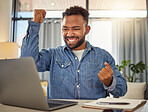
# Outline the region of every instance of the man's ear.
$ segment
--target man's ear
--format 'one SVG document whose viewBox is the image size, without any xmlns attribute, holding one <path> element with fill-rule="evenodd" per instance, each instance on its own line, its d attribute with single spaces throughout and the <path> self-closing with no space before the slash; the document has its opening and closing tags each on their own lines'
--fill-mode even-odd
<svg viewBox="0 0 148 112">
<path fill-rule="evenodd" d="M 91 28 L 89 27 L 91 26 L 86 26 L 86 30 L 85 34 L 86 36 L 89 32 Z"/>
</svg>

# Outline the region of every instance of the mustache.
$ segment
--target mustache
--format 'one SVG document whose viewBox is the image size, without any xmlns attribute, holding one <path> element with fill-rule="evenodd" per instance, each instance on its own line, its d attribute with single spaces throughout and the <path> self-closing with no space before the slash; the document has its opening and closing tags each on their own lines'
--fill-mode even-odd
<svg viewBox="0 0 148 112">
<path fill-rule="evenodd" d="M 78 38 L 76 39 L 80 38 L 76 36 L 70 36 L 72 37 L 66 36 L 65 35 L 65 39 L 72 38 Z"/>
</svg>

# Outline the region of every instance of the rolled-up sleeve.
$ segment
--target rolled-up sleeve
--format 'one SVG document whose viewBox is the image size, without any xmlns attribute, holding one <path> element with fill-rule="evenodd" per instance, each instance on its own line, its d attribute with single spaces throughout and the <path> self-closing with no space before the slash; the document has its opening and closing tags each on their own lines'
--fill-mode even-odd
<svg viewBox="0 0 148 112">
<path fill-rule="evenodd" d="M 116 85 L 116 79 L 113 75 L 113 80 L 111 85 L 107 87 L 107 86 L 103 84 L 104 88 L 108 91 L 113 91 L 115 89 Z"/>
</svg>

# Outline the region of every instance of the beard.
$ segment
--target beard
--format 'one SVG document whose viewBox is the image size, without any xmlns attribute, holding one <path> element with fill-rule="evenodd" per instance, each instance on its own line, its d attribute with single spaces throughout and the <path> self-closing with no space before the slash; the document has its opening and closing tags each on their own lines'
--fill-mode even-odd
<svg viewBox="0 0 148 112">
<path fill-rule="evenodd" d="M 66 36 L 64 40 L 68 48 L 73 49 L 77 48 L 82 45 L 85 41 L 85 34 L 82 39 L 79 40 L 79 37 L 75 36 L 70 36 L 72 37 Z M 66 41 L 68 41 L 68 38 L 75 38 L 79 41 L 75 44 L 70 44 Z"/>
</svg>

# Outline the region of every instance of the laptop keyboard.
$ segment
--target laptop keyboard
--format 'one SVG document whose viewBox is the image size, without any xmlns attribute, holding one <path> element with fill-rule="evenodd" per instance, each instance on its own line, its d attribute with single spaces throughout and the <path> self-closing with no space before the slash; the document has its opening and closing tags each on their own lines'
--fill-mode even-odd
<svg viewBox="0 0 148 112">
<path fill-rule="evenodd" d="M 48 102 L 49 109 L 50 108 L 55 107 L 63 105 L 64 104 L 60 104 Z"/>
<path fill-rule="evenodd" d="M 56 109 L 69 106 L 77 104 L 79 102 L 69 101 L 56 100 L 49 99 L 47 100 L 49 108 L 56 108 L 54 109 L 58 108 Z"/>
</svg>

